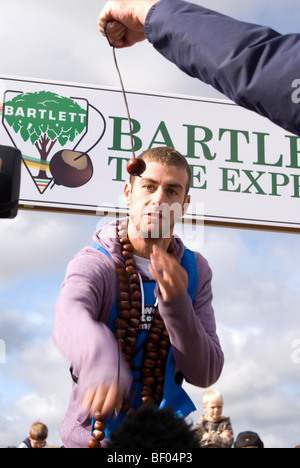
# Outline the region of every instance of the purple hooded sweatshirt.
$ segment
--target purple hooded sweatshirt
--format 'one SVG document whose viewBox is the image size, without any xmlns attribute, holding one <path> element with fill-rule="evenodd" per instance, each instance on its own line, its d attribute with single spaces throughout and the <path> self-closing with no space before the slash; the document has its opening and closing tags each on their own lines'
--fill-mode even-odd
<svg viewBox="0 0 300 468">
<path fill-rule="evenodd" d="M 86 448 L 91 436 L 91 418 L 82 412 L 80 405 L 81 398 L 86 389 L 116 381 L 118 369 L 118 350 L 116 340 L 108 326 L 111 311 L 114 300 L 116 285 L 115 264 L 104 254 L 89 245 L 75 255 L 68 266 L 66 274 L 56 306 L 53 337 L 59 349 L 72 365 L 74 374 L 78 379 L 78 383 L 73 383 L 72 391 L 68 408 L 61 425 L 60 434 L 66 448 Z M 167 328 L 172 346 L 176 365 L 175 372 L 181 372 L 187 382 L 204 388 L 212 385 L 218 380 L 225 362 L 217 334 L 213 308 L 211 284 L 212 274 L 210 267 L 202 255 L 195 252 L 198 276 L 198 284 L 193 304 L 187 292 L 180 297 L 173 303 L 164 303 L 158 293 L 159 309 Z M 116 263 L 123 264 L 120 245 L 116 230 L 117 220 L 95 234 L 93 240 L 104 248 Z M 122 357 L 120 377 L 120 386 L 125 396 L 129 394 L 132 378 L 128 367 Z M 174 237 L 173 241 L 180 261 L 184 252 L 184 246 L 180 238 Z"/>
</svg>

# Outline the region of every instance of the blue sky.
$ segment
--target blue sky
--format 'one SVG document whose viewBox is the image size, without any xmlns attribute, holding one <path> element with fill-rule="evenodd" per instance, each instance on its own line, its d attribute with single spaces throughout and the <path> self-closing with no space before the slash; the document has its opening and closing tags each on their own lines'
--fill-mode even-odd
<svg viewBox="0 0 300 468">
<path fill-rule="evenodd" d="M 300 338 L 299 322 L 300 280 L 299 259 L 300 237 L 296 235 L 211 228 L 206 228 L 202 253 L 209 261 L 214 273 L 214 303 L 219 333 L 226 358 L 226 363 L 222 377 L 215 386 L 223 393 L 225 402 L 224 412 L 231 417 L 235 433 L 245 430 L 258 431 L 268 447 L 292 447 L 300 442 L 299 427 L 300 364 L 292 361 L 293 343 Z M 0 339 L 6 342 L 6 364 L 0 364 L 0 446 L 17 445 L 25 438 L 32 422 L 41 418 L 50 428 L 49 442 L 59 444 L 58 427 L 68 402 L 70 383 L 67 363 L 54 346 L 51 338 L 54 307 L 68 262 L 75 253 L 90 242 L 99 220 L 95 217 L 61 214 L 21 211 L 15 220 L 0 222 Z M 0 33 L 1 43 L 6 45 L 0 49 L 0 74 L 119 87 L 110 49 L 97 32 L 97 16 L 105 1 L 91 0 L 83 6 L 78 0 L 51 1 L 41 2 L 37 0 L 0 0 L 2 27 Z M 126 85 L 129 89 L 133 89 L 210 97 L 223 97 L 209 87 L 185 75 L 163 59 L 147 42 L 118 54 Z M 283 33 L 299 31 L 300 11 L 297 0 L 245 0 L 241 2 L 212 0 L 195 2 L 246 21 L 267 24 Z M 193 422 L 201 416 L 202 389 L 186 386 L 198 409 L 193 416 Z"/>
</svg>

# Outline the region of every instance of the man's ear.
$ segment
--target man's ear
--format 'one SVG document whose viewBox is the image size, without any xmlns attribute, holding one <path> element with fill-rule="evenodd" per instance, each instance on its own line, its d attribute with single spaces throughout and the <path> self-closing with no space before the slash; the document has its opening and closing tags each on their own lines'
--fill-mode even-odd
<svg viewBox="0 0 300 468">
<path fill-rule="evenodd" d="M 131 197 L 132 187 L 130 183 L 128 181 L 125 185 L 124 190 L 124 196 L 125 202 L 127 206 L 130 206 L 131 202 Z"/>
<path fill-rule="evenodd" d="M 191 200 L 191 196 L 189 194 L 186 198 L 182 208 L 182 215 L 183 217 L 186 213 L 190 205 Z"/>
</svg>

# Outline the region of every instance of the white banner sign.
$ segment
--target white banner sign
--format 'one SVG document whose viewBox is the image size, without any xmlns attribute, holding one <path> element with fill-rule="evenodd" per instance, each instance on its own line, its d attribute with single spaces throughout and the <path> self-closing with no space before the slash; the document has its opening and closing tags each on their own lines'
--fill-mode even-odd
<svg viewBox="0 0 300 468">
<path fill-rule="evenodd" d="M 270 229 L 300 229 L 300 139 L 286 132 L 268 121 L 227 101 L 168 95 L 149 94 L 138 92 L 127 92 L 132 117 L 135 149 L 137 154 L 153 146 L 172 146 L 186 157 L 192 171 L 192 201 L 188 216 L 223 225 L 239 225 Z M 21 205 L 52 209 L 85 210 L 91 212 L 126 212 L 126 206 L 123 200 L 123 184 L 128 178 L 126 163 L 131 158 L 129 125 L 121 91 L 90 86 L 39 81 L 2 77 L 0 82 L 4 92 L 0 144 L 18 147 L 23 155 Z"/>
</svg>

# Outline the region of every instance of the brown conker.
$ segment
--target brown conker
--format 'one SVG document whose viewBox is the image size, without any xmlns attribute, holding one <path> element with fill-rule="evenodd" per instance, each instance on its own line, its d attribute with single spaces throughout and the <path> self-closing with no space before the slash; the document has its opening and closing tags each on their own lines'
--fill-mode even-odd
<svg viewBox="0 0 300 468">
<path fill-rule="evenodd" d="M 88 443 L 88 446 L 90 449 L 94 449 L 101 448 L 101 444 L 97 441 L 95 439 L 91 439 Z"/>
<path fill-rule="evenodd" d="M 94 419 L 97 421 L 102 421 L 103 418 L 102 415 L 101 411 L 97 410 L 96 410 L 94 414 Z"/>
<path fill-rule="evenodd" d="M 94 439 L 99 442 L 103 440 L 105 437 L 105 433 L 102 431 L 98 430 L 94 430 L 92 436 L 93 434 Z"/>
<path fill-rule="evenodd" d="M 127 172 L 132 176 L 141 176 L 141 175 L 146 169 L 146 164 L 144 160 L 139 158 L 133 158 L 129 160 L 127 164 Z"/>
</svg>

